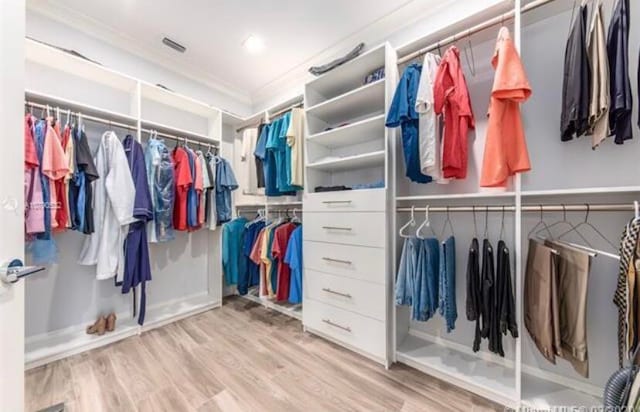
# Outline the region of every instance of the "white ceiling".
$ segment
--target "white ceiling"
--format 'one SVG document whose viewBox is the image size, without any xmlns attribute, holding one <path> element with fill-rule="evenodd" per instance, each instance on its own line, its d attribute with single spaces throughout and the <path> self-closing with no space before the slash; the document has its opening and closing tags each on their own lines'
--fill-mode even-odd
<svg viewBox="0 0 640 412">
<path fill-rule="evenodd" d="M 250 95 L 293 70 L 309 64 L 314 57 L 393 12 L 414 1 L 425 3 L 425 0 L 227 0 L 192 0 L 186 1 L 164 0 L 121 0 L 99 1 L 73 0 L 50 0 L 48 3 L 83 16 L 103 31 L 115 32 L 120 39 L 137 49 L 143 48 L 169 61 L 180 62 L 179 71 L 186 66 L 195 68 L 220 84 L 244 94 Z M 265 41 L 265 49 L 260 55 L 250 55 L 242 46 L 242 42 L 251 34 L 259 36 Z M 186 46 L 187 51 L 182 55 L 162 45 L 161 40 L 165 35 Z"/>
</svg>

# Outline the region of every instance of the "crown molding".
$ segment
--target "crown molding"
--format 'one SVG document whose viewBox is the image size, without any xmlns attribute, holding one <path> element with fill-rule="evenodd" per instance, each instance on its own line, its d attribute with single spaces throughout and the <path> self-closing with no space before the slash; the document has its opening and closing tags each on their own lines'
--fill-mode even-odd
<svg viewBox="0 0 640 412">
<path fill-rule="evenodd" d="M 27 11 L 39 14 L 72 27 L 81 32 L 117 48 L 135 55 L 186 78 L 207 86 L 211 89 L 224 94 L 236 100 L 241 103 L 250 105 L 252 101 L 250 94 L 245 90 L 241 90 L 203 70 L 198 69 L 198 65 L 192 62 L 166 56 L 149 49 L 137 39 L 117 31 L 100 21 L 84 14 L 75 9 L 63 4 L 56 0 L 49 0 L 45 2 L 27 0 Z"/>
</svg>

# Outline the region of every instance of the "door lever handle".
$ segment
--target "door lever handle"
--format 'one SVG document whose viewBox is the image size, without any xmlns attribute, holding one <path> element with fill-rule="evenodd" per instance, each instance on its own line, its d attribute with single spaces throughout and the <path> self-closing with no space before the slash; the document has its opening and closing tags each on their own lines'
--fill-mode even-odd
<svg viewBox="0 0 640 412">
<path fill-rule="evenodd" d="M 0 280 L 4 283 L 9 284 L 16 283 L 20 279 L 28 276 L 45 270 L 46 268 L 42 266 L 23 266 L 22 260 L 15 259 L 7 264 L 6 263 L 0 267 Z"/>
</svg>

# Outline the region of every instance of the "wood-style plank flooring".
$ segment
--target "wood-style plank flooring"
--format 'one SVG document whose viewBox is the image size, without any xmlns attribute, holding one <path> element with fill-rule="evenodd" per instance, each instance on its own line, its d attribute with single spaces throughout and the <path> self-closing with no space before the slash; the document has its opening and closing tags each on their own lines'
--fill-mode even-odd
<svg viewBox="0 0 640 412">
<path fill-rule="evenodd" d="M 239 298 L 230 298 L 221 309 L 206 312 L 123 341 L 31 370 L 26 373 L 26 411 L 36 411 L 60 402 L 66 402 L 66 411 L 98 412 L 103 411 L 195 411 L 199 412 L 220 411 L 399 411 L 404 412 L 458 410 L 462 411 L 503 410 L 500 406 L 405 366 L 395 364 L 389 371 L 369 360 L 322 339 L 303 332 L 300 322 Z"/>
</svg>

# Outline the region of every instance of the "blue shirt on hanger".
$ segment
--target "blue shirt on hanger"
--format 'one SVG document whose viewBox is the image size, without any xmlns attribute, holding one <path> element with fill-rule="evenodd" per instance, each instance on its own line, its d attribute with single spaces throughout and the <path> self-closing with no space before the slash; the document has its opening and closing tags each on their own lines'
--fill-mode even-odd
<svg viewBox="0 0 640 412">
<path fill-rule="evenodd" d="M 302 245 L 302 226 L 298 226 L 292 233 L 290 237 L 284 259 L 284 262 L 289 265 L 291 270 L 289 296 L 288 299 L 290 303 L 295 304 L 302 303 L 302 270 L 303 266 Z"/>
<path fill-rule="evenodd" d="M 419 183 L 428 183 L 432 181 L 431 177 L 421 173 L 419 149 L 419 115 L 415 110 L 418 88 L 421 75 L 422 66 L 418 64 L 412 64 L 405 69 L 396 90 L 386 120 L 386 127 L 401 127 L 402 141 L 406 170 L 406 176 L 412 181 Z"/>
<path fill-rule="evenodd" d="M 231 191 L 238 189 L 238 184 L 233 171 L 228 161 L 223 158 L 219 158 L 219 161 L 216 165 L 216 177 L 215 188 L 216 194 L 215 198 L 216 204 L 217 219 L 219 224 L 227 222 L 232 218 L 232 206 Z"/>
<path fill-rule="evenodd" d="M 242 252 L 242 246 L 244 238 L 245 226 L 249 220 L 243 217 L 239 217 L 225 224 L 222 229 L 222 260 L 224 277 L 226 285 L 237 285 L 239 278 L 246 278 L 246 273 L 247 269 L 245 256 Z"/>
</svg>

